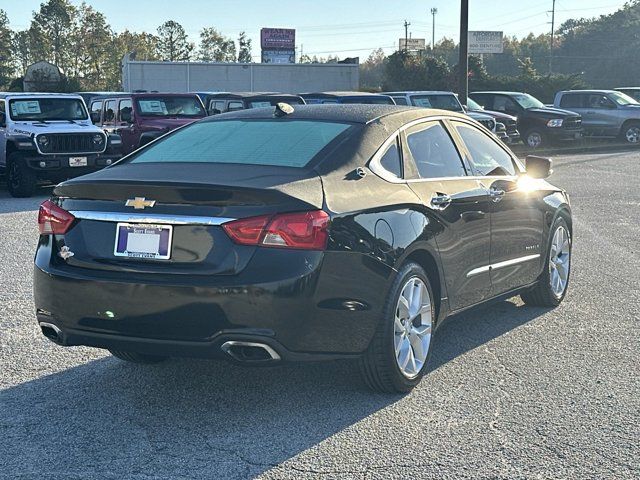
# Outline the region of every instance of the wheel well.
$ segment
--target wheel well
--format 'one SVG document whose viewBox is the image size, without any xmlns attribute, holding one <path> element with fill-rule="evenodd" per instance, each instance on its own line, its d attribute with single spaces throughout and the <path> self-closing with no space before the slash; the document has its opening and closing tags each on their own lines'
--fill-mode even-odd
<svg viewBox="0 0 640 480">
<path fill-rule="evenodd" d="M 631 124 L 633 124 L 640 125 L 640 120 L 636 119 L 628 119 L 623 122 L 620 133 L 623 134 L 625 129 L 626 128 Z"/>
<path fill-rule="evenodd" d="M 566 221 L 569 228 L 571 235 L 573 232 L 572 218 L 567 208 L 561 208 L 558 213 L 558 216 L 560 216 Z"/>
<path fill-rule="evenodd" d="M 18 150 L 17 146 L 12 141 L 8 141 L 6 144 L 6 157 L 8 158 L 9 155 Z"/>
<path fill-rule="evenodd" d="M 420 265 L 425 270 L 435 298 L 436 319 L 439 315 L 440 311 L 441 295 L 442 291 L 439 272 L 435 259 L 427 250 L 416 250 L 409 255 L 405 261 L 405 263 L 410 262 L 414 262 Z"/>
</svg>

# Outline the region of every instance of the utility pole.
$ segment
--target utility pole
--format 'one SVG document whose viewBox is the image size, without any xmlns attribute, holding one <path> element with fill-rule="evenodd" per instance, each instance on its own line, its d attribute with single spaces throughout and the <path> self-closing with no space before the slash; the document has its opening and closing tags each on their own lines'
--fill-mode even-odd
<svg viewBox="0 0 640 480">
<path fill-rule="evenodd" d="M 407 46 L 408 40 L 408 26 L 412 25 L 406 20 L 404 21 L 405 35 L 404 53 L 407 53 L 408 49 L 408 44 Z"/>
<path fill-rule="evenodd" d="M 469 0 L 461 0 L 460 31 L 459 54 L 459 58 L 458 67 L 459 65 L 458 90 L 459 98 L 462 103 L 466 105 L 468 94 L 468 22 Z"/>
<path fill-rule="evenodd" d="M 431 8 L 432 20 L 432 53 L 434 52 L 435 46 L 435 16 L 438 12 L 438 8 Z"/>
<path fill-rule="evenodd" d="M 555 8 L 556 0 L 552 0 L 552 10 L 550 13 L 552 14 L 551 27 L 550 47 L 549 56 L 549 74 L 552 75 L 553 61 L 554 34 L 555 32 L 554 28 L 555 26 Z"/>
</svg>

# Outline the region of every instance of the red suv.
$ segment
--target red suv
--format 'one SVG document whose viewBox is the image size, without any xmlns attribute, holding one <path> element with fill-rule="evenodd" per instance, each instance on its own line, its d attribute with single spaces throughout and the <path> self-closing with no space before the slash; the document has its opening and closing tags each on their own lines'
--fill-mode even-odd
<svg viewBox="0 0 640 480">
<path fill-rule="evenodd" d="M 109 94 L 93 96 L 90 100 L 90 113 L 92 122 L 101 127 L 108 133 L 116 133 L 120 135 L 122 140 L 122 153 L 127 154 L 174 129 L 202 118 L 206 117 L 206 111 L 199 97 L 195 94 L 157 93 L 126 93 L 122 94 Z"/>
</svg>

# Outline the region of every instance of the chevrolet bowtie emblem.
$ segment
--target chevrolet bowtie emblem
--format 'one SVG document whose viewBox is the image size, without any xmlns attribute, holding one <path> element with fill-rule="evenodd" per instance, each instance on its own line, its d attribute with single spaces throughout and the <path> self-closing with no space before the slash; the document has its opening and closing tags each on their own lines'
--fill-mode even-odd
<svg viewBox="0 0 640 480">
<path fill-rule="evenodd" d="M 136 197 L 133 199 L 128 199 L 125 204 L 126 206 L 130 207 L 134 207 L 134 209 L 143 209 L 147 207 L 153 207 L 157 201 L 153 200 L 148 200 L 144 197 Z"/>
</svg>

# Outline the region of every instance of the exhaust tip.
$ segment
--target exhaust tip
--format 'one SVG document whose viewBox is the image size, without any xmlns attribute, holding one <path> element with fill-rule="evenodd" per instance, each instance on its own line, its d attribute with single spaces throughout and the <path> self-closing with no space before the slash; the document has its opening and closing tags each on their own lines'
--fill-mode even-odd
<svg viewBox="0 0 640 480">
<path fill-rule="evenodd" d="M 43 335 L 53 342 L 57 344 L 63 344 L 62 331 L 55 325 L 51 323 L 45 322 L 39 322 L 40 327 Z"/>
<path fill-rule="evenodd" d="M 223 351 L 236 360 L 242 362 L 264 362 L 281 360 L 280 355 L 271 347 L 269 345 L 257 342 L 235 341 L 228 341 L 222 344 L 221 349 Z"/>
</svg>

